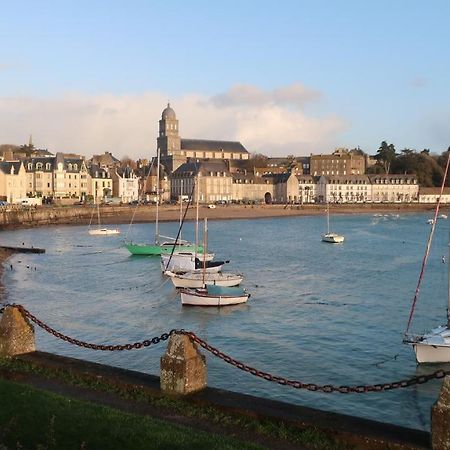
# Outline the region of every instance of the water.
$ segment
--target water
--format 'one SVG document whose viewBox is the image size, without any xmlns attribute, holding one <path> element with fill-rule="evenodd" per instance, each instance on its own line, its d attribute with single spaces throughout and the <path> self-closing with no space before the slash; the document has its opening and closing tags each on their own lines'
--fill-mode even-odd
<svg viewBox="0 0 450 450">
<path fill-rule="evenodd" d="M 65 226 L 1 232 L 0 241 L 3 245 L 30 245 L 47 248 L 44 255 L 15 255 L 10 261 L 15 269 L 5 271 L 8 301 L 22 304 L 45 323 L 74 338 L 98 344 L 126 344 L 158 336 L 174 327 L 191 330 L 225 353 L 259 370 L 308 383 L 341 385 L 346 384 L 359 385 L 396 381 L 450 366 L 416 366 L 412 349 L 403 345 L 402 340 L 429 230 L 424 213 L 376 218 L 370 215 L 333 216 L 331 229 L 346 235 L 344 245 L 331 245 L 319 241 L 326 222 L 321 216 L 209 222 L 209 247 L 217 256 L 231 260 L 228 269 L 242 271 L 246 277 L 244 285 L 252 295 L 247 304 L 221 308 L 182 307 L 176 291 L 160 272 L 159 258 L 131 257 L 121 244 L 121 237 L 96 237 L 88 235 L 86 226 Z M 268 382 L 240 371 L 207 353 L 208 385 L 259 396 L 426 430 L 430 428 L 430 407 L 439 394 L 440 381 L 387 392 L 363 394 L 327 394 L 302 391 Z M 444 322 L 446 309 L 447 267 L 440 259 L 447 251 L 448 223 L 443 219 L 438 224 L 412 330 L 420 332 Z M 140 350 L 117 352 L 102 352 L 78 348 L 36 329 L 37 349 L 159 375 L 159 360 L 165 350 L 165 344 Z M 132 239 L 138 242 L 152 241 L 154 224 L 138 224 L 131 228 Z M 163 234 L 176 235 L 177 223 L 162 224 Z M 193 239 L 193 225 L 187 223 L 183 238 Z M 123 235 L 130 230 L 128 226 L 120 226 Z"/>
</svg>

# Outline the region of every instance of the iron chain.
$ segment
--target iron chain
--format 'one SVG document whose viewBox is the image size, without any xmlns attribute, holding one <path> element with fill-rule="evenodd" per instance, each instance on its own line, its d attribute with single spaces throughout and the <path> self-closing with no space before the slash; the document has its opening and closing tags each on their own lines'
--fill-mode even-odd
<svg viewBox="0 0 450 450">
<path fill-rule="evenodd" d="M 253 367 L 247 365 L 221 352 L 207 343 L 192 332 L 187 332 L 183 330 L 182 333 L 187 335 L 193 341 L 212 354 L 218 357 L 227 363 L 241 370 L 271 382 L 292 387 L 296 389 L 302 389 L 314 392 L 332 393 L 336 392 L 345 394 L 352 393 L 362 393 L 386 391 L 399 388 L 404 388 L 419 384 L 425 383 L 433 379 L 440 379 L 450 374 L 450 371 L 439 370 L 427 375 L 422 375 L 410 379 L 387 383 L 370 385 L 346 386 L 348 385 L 334 386 L 329 384 L 325 385 L 320 385 L 312 383 L 304 383 L 300 381 L 292 380 L 282 377 L 273 375 L 266 372 L 260 371 Z"/>
<path fill-rule="evenodd" d="M 296 380 L 292 380 L 265 372 L 245 364 L 220 351 L 216 348 L 212 346 L 192 332 L 182 329 L 178 330 L 174 329 L 168 333 L 164 333 L 159 337 L 155 337 L 131 344 L 117 345 L 103 345 L 94 344 L 75 339 L 61 333 L 52 328 L 37 318 L 22 306 L 17 304 L 9 304 L 0 308 L 0 314 L 9 306 L 17 308 L 22 314 L 34 323 L 49 333 L 62 340 L 81 347 L 95 350 L 112 351 L 117 351 L 138 349 L 159 343 L 166 340 L 171 336 L 175 334 L 183 334 L 189 337 L 191 341 L 199 345 L 207 351 L 231 365 L 243 371 L 255 376 L 284 386 L 288 386 L 298 389 L 302 389 L 314 392 L 333 393 L 335 392 L 344 394 L 355 393 L 381 392 L 399 388 L 406 388 L 415 385 L 422 384 L 434 379 L 440 379 L 450 375 L 450 371 L 438 370 L 430 374 L 422 375 L 408 379 L 387 383 L 368 385 L 346 386 L 348 385 L 336 386 L 328 384 L 322 385 L 311 383 L 305 383 Z"/>
<path fill-rule="evenodd" d="M 32 321 L 35 324 L 49 333 L 62 340 L 71 344 L 85 348 L 94 350 L 109 351 L 118 351 L 138 349 L 159 343 L 168 339 L 177 330 L 172 330 L 168 333 L 164 333 L 159 337 L 154 337 L 148 341 L 148 339 L 141 342 L 136 342 L 132 344 L 116 345 L 107 345 L 90 343 L 75 339 L 61 333 L 52 328 L 40 320 L 23 307 L 23 306 L 15 304 L 5 305 L 2 310 L 7 306 L 15 307 L 26 317 Z"/>
</svg>

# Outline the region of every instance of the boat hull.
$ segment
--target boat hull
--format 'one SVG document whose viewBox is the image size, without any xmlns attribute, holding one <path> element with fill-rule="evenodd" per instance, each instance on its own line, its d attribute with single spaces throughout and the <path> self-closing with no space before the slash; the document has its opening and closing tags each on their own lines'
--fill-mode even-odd
<svg viewBox="0 0 450 450">
<path fill-rule="evenodd" d="M 433 345 L 426 343 L 413 343 L 413 348 L 415 352 L 417 363 L 446 363 L 450 362 L 450 345 Z"/>
<path fill-rule="evenodd" d="M 197 274 L 188 274 L 180 276 L 175 275 L 171 276 L 171 280 L 175 287 L 180 288 L 202 288 L 206 285 L 213 285 L 225 287 L 229 287 L 238 286 L 242 282 L 243 278 L 241 275 L 217 273 L 206 273 L 204 278 L 202 272 Z"/>
<path fill-rule="evenodd" d="M 181 293 L 181 301 L 182 305 L 199 306 L 216 306 L 216 307 L 232 305 L 241 304 L 247 302 L 249 294 L 235 296 L 205 295 L 200 294 L 195 291 L 187 290 L 182 290 Z"/>
<path fill-rule="evenodd" d="M 332 243 L 337 244 L 335 243 L 340 243 L 344 242 L 345 239 L 344 236 L 333 233 L 327 233 L 322 236 L 322 240 L 323 242 Z"/>
<path fill-rule="evenodd" d="M 114 229 L 108 229 L 104 228 L 102 229 L 95 229 L 89 230 L 89 234 L 95 236 L 103 236 L 116 235 L 120 234 L 120 230 Z"/>
<path fill-rule="evenodd" d="M 167 245 L 163 246 L 155 244 L 125 244 L 125 246 L 132 255 L 159 256 L 163 254 L 171 254 L 173 246 Z M 177 245 L 175 251 L 195 251 L 195 247 L 187 245 Z M 197 249 L 197 252 L 200 253 L 204 250 L 200 245 Z"/>
</svg>

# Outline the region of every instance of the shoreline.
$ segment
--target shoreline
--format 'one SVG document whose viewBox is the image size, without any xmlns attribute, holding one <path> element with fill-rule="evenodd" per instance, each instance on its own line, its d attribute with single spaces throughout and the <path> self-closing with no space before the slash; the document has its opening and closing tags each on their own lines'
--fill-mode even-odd
<svg viewBox="0 0 450 450">
<path fill-rule="evenodd" d="M 218 205 L 213 210 L 204 205 L 199 208 L 199 219 L 218 220 L 253 219 L 261 219 L 268 218 L 325 215 L 326 204 L 310 205 L 232 205 Z M 330 213 L 351 215 L 356 214 L 373 214 L 378 213 L 393 214 L 427 212 L 435 210 L 435 204 L 365 204 L 363 205 L 330 205 Z M 156 220 L 156 206 L 139 206 L 134 208 L 128 207 L 122 207 L 109 211 L 107 206 L 101 209 L 101 217 L 102 223 L 109 224 L 139 223 L 152 222 Z M 159 210 L 159 222 L 180 221 L 180 209 L 178 205 L 162 205 Z M 195 206 L 191 206 L 186 215 L 186 221 L 196 220 L 196 211 Z M 442 209 L 450 210 L 445 205 Z M 77 223 L 87 223 L 83 221 Z"/>
</svg>

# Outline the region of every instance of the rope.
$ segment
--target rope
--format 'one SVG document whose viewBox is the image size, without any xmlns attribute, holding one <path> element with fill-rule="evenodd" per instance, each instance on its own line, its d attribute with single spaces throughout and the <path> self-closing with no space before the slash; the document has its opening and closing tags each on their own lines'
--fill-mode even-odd
<svg viewBox="0 0 450 450">
<path fill-rule="evenodd" d="M 444 174 L 436 207 L 435 211 L 432 225 L 426 247 L 426 250 L 422 262 L 421 269 L 417 285 L 412 303 L 408 321 L 406 329 L 404 333 L 405 337 L 407 335 L 411 324 L 415 309 L 417 301 L 419 296 L 421 284 L 425 271 L 426 266 L 430 252 L 433 237 L 436 225 L 441 201 L 448 172 L 450 160 L 450 158 L 448 155 Z"/>
</svg>

